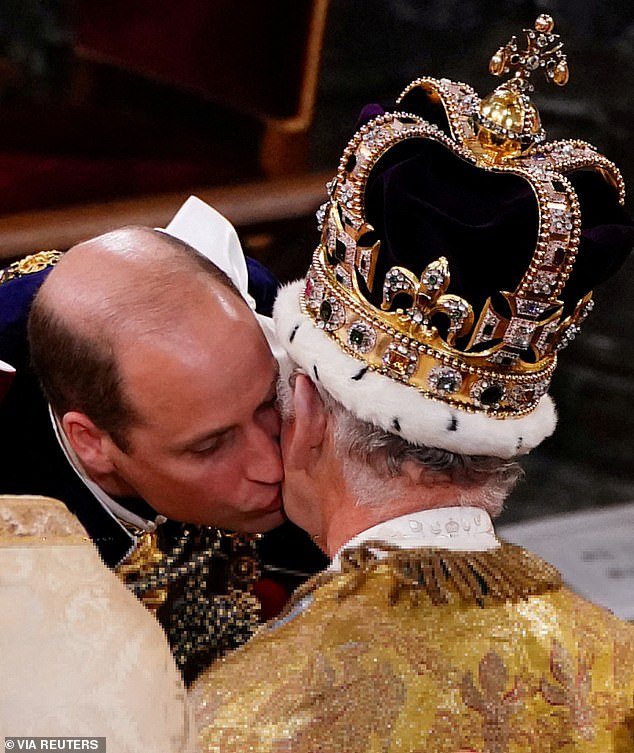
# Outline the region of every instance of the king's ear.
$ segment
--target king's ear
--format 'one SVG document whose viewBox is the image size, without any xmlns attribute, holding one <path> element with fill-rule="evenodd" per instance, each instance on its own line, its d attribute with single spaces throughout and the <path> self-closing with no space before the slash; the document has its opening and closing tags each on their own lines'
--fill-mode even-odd
<svg viewBox="0 0 634 753">
<path fill-rule="evenodd" d="M 301 423 L 302 429 L 306 434 L 307 448 L 313 448 L 318 446 L 322 443 L 326 427 L 326 409 L 317 389 L 309 377 L 304 374 L 297 374 L 293 391 L 293 397 L 296 423 Z"/>
<path fill-rule="evenodd" d="M 108 434 L 96 426 L 92 420 L 85 414 L 79 411 L 69 411 L 63 415 L 61 422 L 64 433 L 82 465 L 89 474 L 98 476 L 111 473 L 113 469 L 110 453 L 112 442 Z"/>
<path fill-rule="evenodd" d="M 303 374 L 297 374 L 294 379 L 292 387 L 292 397 L 294 417 L 288 431 L 285 446 L 285 465 L 292 463 L 297 466 L 306 466 L 314 461 L 321 451 L 327 427 L 327 411 L 317 390 L 310 378 Z"/>
</svg>

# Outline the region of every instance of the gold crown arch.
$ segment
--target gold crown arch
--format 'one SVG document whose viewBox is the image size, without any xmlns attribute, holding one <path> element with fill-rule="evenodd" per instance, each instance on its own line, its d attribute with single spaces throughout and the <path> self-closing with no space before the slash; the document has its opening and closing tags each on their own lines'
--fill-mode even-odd
<svg viewBox="0 0 634 753">
<path fill-rule="evenodd" d="M 528 45 L 521 51 L 515 37 L 492 57 L 492 71 L 500 74 L 516 68 L 515 76 L 481 101 L 470 86 L 444 79 L 418 78 L 403 91 L 398 103 L 415 88 L 422 88 L 432 100 L 443 104 L 451 135 L 419 116 L 406 112 L 384 113 L 361 127 L 345 148 L 335 179 L 329 185 L 330 200 L 321 208 L 322 238 L 312 260 L 301 302 L 303 311 L 348 354 L 360 360 L 368 368 L 414 387 L 427 398 L 501 418 L 531 413 L 548 389 L 558 351 L 573 339 L 593 305 L 591 292 L 583 298 L 569 316 L 564 317 L 560 296 L 572 269 L 580 241 L 581 214 L 577 196 L 565 173 L 586 167 L 600 172 L 617 190 L 621 204 L 624 200 L 624 184 L 618 169 L 585 141 L 570 140 L 545 143 L 537 112 L 528 97 L 530 73 L 541 69 L 547 78 L 562 86 L 567 80 L 567 64 L 557 35 L 552 34 L 553 20 L 540 15 L 533 30 L 525 30 Z M 422 138 L 437 142 L 465 161 L 490 172 L 509 173 L 525 178 L 533 190 L 539 210 L 538 240 L 528 268 L 514 291 L 499 291 L 509 310 L 500 314 L 490 297 L 480 312 L 474 312 L 469 302 L 448 292 L 451 272 L 444 256 L 424 267 L 419 278 L 406 267 L 391 266 L 383 281 L 381 309 L 371 304 L 360 289 L 358 274 L 373 292 L 380 241 L 366 243 L 373 229 L 365 217 L 364 195 L 368 176 L 381 157 L 390 149 L 403 141 Z M 411 306 L 389 310 L 397 295 L 410 297 Z M 446 324 L 441 333 L 433 321 L 444 315 Z M 469 339 L 462 349 L 455 343 Z"/>
</svg>

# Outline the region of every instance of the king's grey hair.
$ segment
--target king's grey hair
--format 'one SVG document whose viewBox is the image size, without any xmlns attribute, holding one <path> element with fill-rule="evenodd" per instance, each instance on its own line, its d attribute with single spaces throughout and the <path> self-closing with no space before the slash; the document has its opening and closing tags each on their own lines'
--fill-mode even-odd
<svg viewBox="0 0 634 753">
<path fill-rule="evenodd" d="M 318 388 L 323 402 L 331 417 L 334 444 L 349 488 L 360 504 L 370 504 L 393 498 L 403 482 L 403 464 L 408 461 L 420 466 L 426 471 L 425 482 L 427 489 L 437 479 L 439 484 L 450 484 L 456 488 L 455 504 L 483 508 L 493 517 L 500 515 L 506 498 L 524 472 L 516 460 L 484 456 L 464 455 L 437 448 L 411 444 L 399 436 L 359 419 L 321 388 Z M 279 396 L 282 413 L 286 420 L 293 420 L 290 393 L 287 384 L 280 384 Z"/>
</svg>

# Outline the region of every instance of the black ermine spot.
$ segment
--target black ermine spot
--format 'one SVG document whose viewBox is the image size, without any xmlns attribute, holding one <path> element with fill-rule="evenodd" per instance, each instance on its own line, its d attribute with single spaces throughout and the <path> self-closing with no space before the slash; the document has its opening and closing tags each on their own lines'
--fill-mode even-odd
<svg viewBox="0 0 634 753">
<path fill-rule="evenodd" d="M 369 367 L 367 366 L 362 368 L 359 372 L 350 378 L 353 380 L 358 381 L 363 378 L 363 377 L 367 372 Z"/>
</svg>

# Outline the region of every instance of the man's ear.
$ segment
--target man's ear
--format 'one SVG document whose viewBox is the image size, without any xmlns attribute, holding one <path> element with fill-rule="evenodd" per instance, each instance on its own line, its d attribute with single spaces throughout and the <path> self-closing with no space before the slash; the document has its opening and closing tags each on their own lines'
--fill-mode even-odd
<svg viewBox="0 0 634 753">
<path fill-rule="evenodd" d="M 113 472 L 113 466 L 110 455 L 110 450 L 113 443 L 108 433 L 98 428 L 86 414 L 78 411 L 68 411 L 61 419 L 62 428 L 72 448 L 75 452 L 84 468 L 90 475 L 99 476 Z"/>
<path fill-rule="evenodd" d="M 314 458 L 315 454 L 319 452 L 323 443 L 327 424 L 326 411 L 318 392 L 311 380 L 304 374 L 296 374 L 292 390 L 292 397 L 294 412 L 291 431 L 292 435 L 288 455 L 285 459 L 285 463 L 293 463 L 307 466 Z"/>
</svg>

